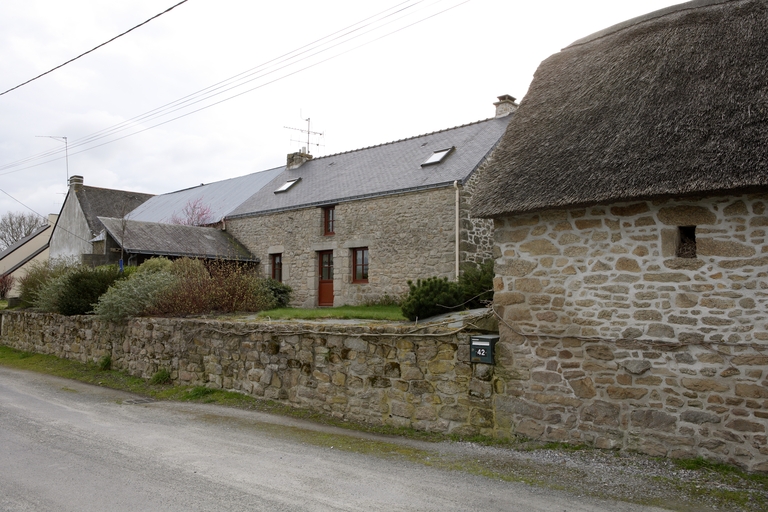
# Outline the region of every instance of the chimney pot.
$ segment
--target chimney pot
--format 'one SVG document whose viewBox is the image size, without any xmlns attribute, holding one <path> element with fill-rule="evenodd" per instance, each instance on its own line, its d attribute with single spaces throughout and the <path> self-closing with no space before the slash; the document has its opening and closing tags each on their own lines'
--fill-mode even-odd
<svg viewBox="0 0 768 512">
<path fill-rule="evenodd" d="M 304 151 L 303 147 L 301 152 L 292 153 L 287 155 L 287 163 L 286 168 L 289 170 L 297 169 L 304 163 L 308 161 L 313 159 L 313 156 L 309 154 Z"/>
</svg>

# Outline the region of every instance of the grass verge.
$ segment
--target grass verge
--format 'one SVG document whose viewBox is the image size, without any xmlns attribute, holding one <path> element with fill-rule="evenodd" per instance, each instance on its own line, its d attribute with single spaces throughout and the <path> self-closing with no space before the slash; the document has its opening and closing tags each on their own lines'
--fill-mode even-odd
<svg viewBox="0 0 768 512">
<path fill-rule="evenodd" d="M 405 321 L 406 319 L 402 314 L 399 306 L 393 305 L 375 305 L 373 306 L 345 306 L 330 308 L 304 309 L 302 308 L 281 308 L 260 312 L 257 316 L 260 318 L 283 319 L 361 319 L 376 320 Z"/>
</svg>

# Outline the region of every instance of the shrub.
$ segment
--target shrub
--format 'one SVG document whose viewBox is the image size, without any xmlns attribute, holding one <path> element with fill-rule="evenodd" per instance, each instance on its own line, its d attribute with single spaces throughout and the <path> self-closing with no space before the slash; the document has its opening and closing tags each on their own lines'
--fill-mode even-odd
<svg viewBox="0 0 768 512">
<path fill-rule="evenodd" d="M 6 299 L 7 295 L 12 291 L 14 285 L 15 279 L 11 274 L 5 274 L 0 275 L 0 299 Z"/>
<path fill-rule="evenodd" d="M 44 285 L 50 280 L 71 271 L 76 268 L 80 268 L 80 265 L 73 260 L 63 258 L 42 262 L 33 262 L 29 265 L 27 274 L 19 279 L 20 291 L 20 303 L 21 307 L 32 307 L 40 289 Z"/>
<path fill-rule="evenodd" d="M 264 285 L 269 291 L 275 299 L 275 304 L 273 308 L 286 308 L 290 302 L 292 291 L 291 287 L 273 279 L 269 278 L 270 279 L 264 279 Z"/>
<path fill-rule="evenodd" d="M 34 307 L 45 312 L 54 313 L 58 313 L 59 309 L 60 299 L 63 295 L 71 270 L 66 273 L 49 279 L 44 283 L 40 287 L 35 294 L 33 303 Z"/>
<path fill-rule="evenodd" d="M 66 279 L 64 287 L 58 301 L 58 309 L 60 314 L 71 316 L 91 313 L 100 296 L 107 292 L 111 285 L 122 277 L 116 265 L 108 265 L 94 268 L 83 268 L 73 271 Z"/>
<path fill-rule="evenodd" d="M 155 314 L 176 315 L 204 314 L 214 312 L 259 311 L 274 308 L 277 300 L 264 280 L 259 278 L 254 272 L 246 267 L 228 262 L 213 262 L 208 264 L 208 268 L 200 261 L 183 258 L 173 262 L 170 272 L 178 278 L 174 285 L 160 294 L 151 312 Z"/>
<path fill-rule="evenodd" d="M 102 295 L 94 307 L 94 313 L 106 320 L 117 322 L 122 321 L 128 317 L 139 316 L 154 308 L 160 296 L 173 287 L 176 282 L 176 277 L 166 270 L 150 271 L 142 271 L 143 264 L 136 273 L 127 279 L 119 280 Z"/>
<path fill-rule="evenodd" d="M 493 292 L 494 264 L 493 260 L 489 260 L 479 265 L 467 264 L 462 268 L 462 273 L 459 279 L 459 284 L 462 295 L 462 300 L 466 308 L 468 309 L 485 307 L 489 301 L 493 301 Z"/>
<path fill-rule="evenodd" d="M 170 272 L 173 265 L 172 261 L 164 257 L 155 257 L 147 260 L 139 266 L 137 268 L 136 273 L 151 273 L 164 271 L 166 272 Z"/>
<path fill-rule="evenodd" d="M 431 277 L 423 280 L 417 280 L 415 285 L 412 281 L 408 281 L 410 292 L 401 305 L 401 309 L 404 316 L 412 321 L 418 318 L 425 318 L 449 312 L 459 307 L 462 303 L 462 294 L 458 283 L 451 281 L 446 278 Z"/>
</svg>

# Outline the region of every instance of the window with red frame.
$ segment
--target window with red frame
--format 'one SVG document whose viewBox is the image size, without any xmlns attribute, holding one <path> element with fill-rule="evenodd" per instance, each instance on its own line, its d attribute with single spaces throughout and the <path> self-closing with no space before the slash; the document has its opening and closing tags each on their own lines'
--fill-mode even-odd
<svg viewBox="0 0 768 512">
<path fill-rule="evenodd" d="M 335 206 L 330 206 L 323 208 L 323 234 L 327 236 L 328 235 L 333 235 L 335 232 Z"/>
<path fill-rule="evenodd" d="M 282 254 L 270 254 L 271 263 L 271 267 L 272 279 L 282 283 Z"/>
<path fill-rule="evenodd" d="M 369 259 L 369 252 L 367 247 L 365 248 L 357 248 L 352 250 L 353 262 L 353 283 L 368 283 Z"/>
</svg>

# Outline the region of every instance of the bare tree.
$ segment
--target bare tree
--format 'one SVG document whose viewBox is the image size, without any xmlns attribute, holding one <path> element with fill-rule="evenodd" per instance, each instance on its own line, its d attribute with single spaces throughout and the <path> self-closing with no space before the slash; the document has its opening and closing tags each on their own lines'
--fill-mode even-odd
<svg viewBox="0 0 768 512">
<path fill-rule="evenodd" d="M 18 241 L 31 234 L 39 228 L 47 224 L 47 219 L 32 213 L 14 212 L 6 212 L 0 219 L 0 250 L 6 249 Z"/>
<path fill-rule="evenodd" d="M 198 198 L 189 200 L 181 211 L 180 216 L 175 213 L 171 216 L 171 223 L 175 224 L 195 226 L 202 226 L 210 224 L 214 222 L 213 214 L 211 208 L 203 203 L 202 198 Z"/>
</svg>

